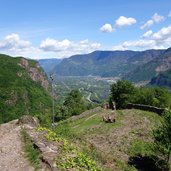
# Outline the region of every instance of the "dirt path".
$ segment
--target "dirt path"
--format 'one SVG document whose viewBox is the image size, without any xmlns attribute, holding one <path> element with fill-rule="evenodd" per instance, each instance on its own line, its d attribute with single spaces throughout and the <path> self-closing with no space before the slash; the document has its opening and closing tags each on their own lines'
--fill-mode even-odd
<svg viewBox="0 0 171 171">
<path fill-rule="evenodd" d="M 92 115 L 85 120 L 86 121 L 87 121 L 91 118 L 97 115 L 97 113 L 93 115 Z"/>
<path fill-rule="evenodd" d="M 17 121 L 16 120 L 5 124 L 0 125 L 0 171 L 34 171 L 34 168 L 30 166 L 28 161 L 24 157 L 24 155 L 22 151 L 22 143 L 20 137 L 20 127 L 15 125 Z"/>
<path fill-rule="evenodd" d="M 97 115 L 97 113 L 93 115 L 92 115 L 85 120 L 83 121 L 85 122 L 89 120 L 91 118 Z M 80 124 L 76 125 L 72 128 L 76 128 L 80 126 Z"/>
</svg>

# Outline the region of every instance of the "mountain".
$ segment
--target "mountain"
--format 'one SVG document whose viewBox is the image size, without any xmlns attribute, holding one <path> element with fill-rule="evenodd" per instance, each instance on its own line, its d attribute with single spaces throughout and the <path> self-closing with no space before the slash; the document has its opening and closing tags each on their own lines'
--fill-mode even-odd
<svg viewBox="0 0 171 171">
<path fill-rule="evenodd" d="M 147 63 L 155 58 L 159 56 L 163 53 L 163 50 L 157 50 L 137 51 L 130 51 L 126 50 L 128 51 L 97 51 L 87 54 L 70 56 L 72 57 L 65 59 L 64 58 L 62 62 L 55 66 L 54 71 L 54 73 L 64 76 L 86 76 L 90 75 L 97 76 L 108 77 L 113 76 L 113 77 L 117 76 L 121 77 L 127 73 Z"/>
<path fill-rule="evenodd" d="M 40 115 L 38 114 L 44 115 L 50 111 L 51 102 L 51 98 L 48 91 L 49 87 L 49 82 L 48 82 L 44 73 L 42 69 L 36 61 L 26 59 L 22 57 L 18 57 L 16 58 L 1 54 L 0 55 L 0 123 L 4 123 L 17 118 L 25 114 L 34 115 Z"/>
<path fill-rule="evenodd" d="M 167 87 L 171 89 L 171 69 L 168 70 L 160 73 L 157 75 L 158 76 L 152 78 L 149 84 L 152 85 L 163 87 Z"/>
<path fill-rule="evenodd" d="M 161 72 L 165 71 L 171 68 L 171 48 L 166 49 L 168 50 L 161 51 L 160 55 L 155 55 L 157 56 L 150 61 L 146 63 L 141 66 L 140 66 L 133 70 L 128 73 L 127 72 L 123 78 L 134 82 L 144 81 L 148 81 L 150 80 Z"/>
<path fill-rule="evenodd" d="M 47 74 L 51 72 L 55 66 L 61 62 L 63 60 L 61 59 L 57 59 L 51 58 L 53 59 L 42 59 L 38 60 L 39 64 L 44 70 Z"/>
</svg>

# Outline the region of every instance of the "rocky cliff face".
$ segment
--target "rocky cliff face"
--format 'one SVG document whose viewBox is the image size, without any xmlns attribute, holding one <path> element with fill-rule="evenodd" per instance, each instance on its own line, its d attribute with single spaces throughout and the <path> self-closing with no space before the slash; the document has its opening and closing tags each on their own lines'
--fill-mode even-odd
<svg viewBox="0 0 171 171">
<path fill-rule="evenodd" d="M 49 82 L 48 82 L 46 77 L 44 73 L 42 72 L 41 68 L 38 63 L 34 66 L 30 66 L 30 65 L 27 59 L 23 58 L 21 58 L 21 60 L 19 64 L 19 65 L 27 70 L 32 80 L 38 82 L 47 90 L 48 90 L 49 86 Z"/>
</svg>

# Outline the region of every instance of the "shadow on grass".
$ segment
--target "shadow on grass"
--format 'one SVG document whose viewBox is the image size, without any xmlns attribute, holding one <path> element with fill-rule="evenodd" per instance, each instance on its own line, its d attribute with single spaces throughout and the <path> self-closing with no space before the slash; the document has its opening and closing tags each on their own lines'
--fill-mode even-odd
<svg viewBox="0 0 171 171">
<path fill-rule="evenodd" d="M 152 157 L 154 158 L 148 156 L 144 156 L 138 155 L 137 156 L 133 156 L 129 158 L 129 160 L 128 164 L 135 167 L 138 171 L 169 171 L 169 169 L 167 165 L 163 160 L 159 160 L 159 159 L 155 157 L 156 158 Z"/>
</svg>

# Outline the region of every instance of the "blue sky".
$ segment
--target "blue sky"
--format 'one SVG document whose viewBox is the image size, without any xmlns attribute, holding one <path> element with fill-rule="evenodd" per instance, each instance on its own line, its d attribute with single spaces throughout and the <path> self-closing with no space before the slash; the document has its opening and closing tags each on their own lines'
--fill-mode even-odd
<svg viewBox="0 0 171 171">
<path fill-rule="evenodd" d="M 88 53 L 97 50 L 127 50 L 125 49 L 138 50 L 168 48 L 171 44 L 171 0 L 144 0 L 140 1 L 136 0 L 84 0 L 30 0 L 26 1 L 22 0 L 0 0 L 1 7 L 0 14 L 0 53 L 4 53 L 16 56 L 23 56 L 35 59 L 46 58 L 64 58 L 76 54 Z"/>
</svg>

